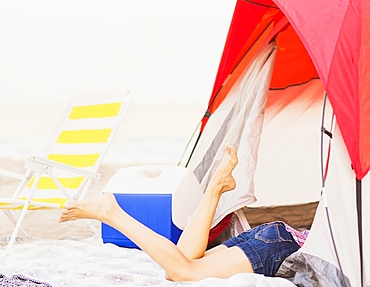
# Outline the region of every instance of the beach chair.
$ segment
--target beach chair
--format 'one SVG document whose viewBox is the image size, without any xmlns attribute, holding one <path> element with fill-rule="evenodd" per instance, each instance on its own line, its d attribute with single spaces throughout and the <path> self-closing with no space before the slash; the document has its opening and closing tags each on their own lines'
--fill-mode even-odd
<svg viewBox="0 0 370 287">
<path fill-rule="evenodd" d="M 10 249 L 16 238 L 27 210 L 33 210 L 63 208 L 69 202 L 83 198 L 92 180 L 99 179 L 101 175 L 97 172 L 103 158 L 131 102 L 131 95 L 124 91 L 96 94 L 88 94 L 74 97 L 69 101 L 57 120 L 40 152 L 26 159 L 25 163 L 26 173 L 22 175 L 0 169 L 0 175 L 8 176 L 20 180 L 19 184 L 11 198 L 0 198 L 0 207 L 16 225 L 9 241 L 6 252 Z M 13 216 L 12 210 L 21 210 L 18 219 Z"/>
</svg>

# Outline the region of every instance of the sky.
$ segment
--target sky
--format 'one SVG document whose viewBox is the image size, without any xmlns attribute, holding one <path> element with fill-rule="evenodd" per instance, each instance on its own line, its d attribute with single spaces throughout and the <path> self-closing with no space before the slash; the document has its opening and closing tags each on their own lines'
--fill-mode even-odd
<svg viewBox="0 0 370 287">
<path fill-rule="evenodd" d="M 45 103 L 64 102 L 75 94 L 123 89 L 131 92 L 137 102 L 148 103 L 197 103 L 208 102 L 213 85 L 235 5 L 236 0 L 192 0 L 188 1 L 168 0 L 144 0 L 140 1 L 130 0 L 32 0 L 12 1 L 0 0 L 0 103 Z"/>
</svg>

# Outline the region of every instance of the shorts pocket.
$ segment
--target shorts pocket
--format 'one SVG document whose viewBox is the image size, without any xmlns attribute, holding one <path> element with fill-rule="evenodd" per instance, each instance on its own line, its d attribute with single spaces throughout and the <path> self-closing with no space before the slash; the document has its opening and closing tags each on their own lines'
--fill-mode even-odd
<svg viewBox="0 0 370 287">
<path fill-rule="evenodd" d="M 293 241 L 292 237 L 290 233 L 286 231 L 284 223 L 280 222 L 272 222 L 274 223 L 269 223 L 267 224 L 256 233 L 255 238 L 256 239 L 260 240 L 266 243 L 288 242 L 292 242 Z"/>
</svg>

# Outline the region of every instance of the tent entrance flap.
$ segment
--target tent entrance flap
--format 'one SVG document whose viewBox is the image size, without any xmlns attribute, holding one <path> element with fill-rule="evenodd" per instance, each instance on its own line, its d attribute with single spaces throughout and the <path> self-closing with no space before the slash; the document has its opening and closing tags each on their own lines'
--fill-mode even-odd
<svg viewBox="0 0 370 287">
<path fill-rule="evenodd" d="M 203 189 L 205 189 L 218 163 L 222 156 L 224 148 L 227 144 L 233 144 L 238 150 L 239 163 L 233 173 L 237 183 L 236 189 L 232 192 L 223 195 L 218 206 L 213 222 L 212 227 L 218 223 L 227 215 L 255 201 L 254 192 L 254 184 L 253 180 L 256 167 L 260 137 L 263 125 L 265 107 L 277 50 L 275 44 L 271 43 L 247 68 L 232 88 L 229 95 L 217 110 L 210 118 L 206 126 L 190 161 L 188 167 L 193 170 L 198 179 L 201 183 Z"/>
</svg>

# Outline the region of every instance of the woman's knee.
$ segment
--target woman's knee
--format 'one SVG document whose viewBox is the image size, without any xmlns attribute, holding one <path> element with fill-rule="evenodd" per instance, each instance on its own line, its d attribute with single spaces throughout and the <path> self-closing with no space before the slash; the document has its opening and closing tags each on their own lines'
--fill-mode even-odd
<svg viewBox="0 0 370 287">
<path fill-rule="evenodd" d="M 199 268 L 198 260 L 193 260 L 195 261 L 191 261 L 186 264 L 182 266 L 176 266 L 176 268 L 170 272 L 166 272 L 166 279 L 169 280 L 176 282 L 187 281 L 197 281 L 203 278 L 200 274 L 201 268 Z"/>
<path fill-rule="evenodd" d="M 188 264 L 182 265 L 173 266 L 172 270 L 166 270 L 165 275 L 166 280 L 173 281 L 173 282 L 188 281 L 192 281 L 191 272 L 188 271 L 192 268 L 191 267 L 192 263 L 190 261 Z"/>
</svg>

